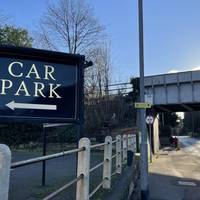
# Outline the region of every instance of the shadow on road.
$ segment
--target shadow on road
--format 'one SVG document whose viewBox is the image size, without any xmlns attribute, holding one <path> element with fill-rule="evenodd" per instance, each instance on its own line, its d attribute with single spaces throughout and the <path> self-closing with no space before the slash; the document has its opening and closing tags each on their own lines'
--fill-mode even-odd
<svg viewBox="0 0 200 200">
<path fill-rule="evenodd" d="M 199 200 L 200 198 L 200 181 L 193 179 L 180 178 L 180 177 L 165 175 L 153 173 L 149 173 L 149 178 L 150 190 L 151 200 Z"/>
</svg>

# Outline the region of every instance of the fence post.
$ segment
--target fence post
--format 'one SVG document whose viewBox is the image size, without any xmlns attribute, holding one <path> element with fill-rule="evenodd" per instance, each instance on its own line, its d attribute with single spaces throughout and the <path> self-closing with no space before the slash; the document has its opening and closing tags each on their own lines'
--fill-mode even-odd
<svg viewBox="0 0 200 200">
<path fill-rule="evenodd" d="M 122 136 L 118 135 L 116 137 L 116 155 L 117 153 L 116 158 L 116 172 L 119 174 L 121 174 L 122 170 L 122 148 L 121 137 Z"/>
<path fill-rule="evenodd" d="M 131 140 L 130 138 L 131 142 L 131 147 L 130 147 L 132 152 L 134 153 L 135 152 L 134 141 L 134 136 L 135 135 L 131 134 Z"/>
<path fill-rule="evenodd" d="M 0 144 L 0 199 L 3 200 L 8 200 L 9 183 L 10 173 L 11 157 L 11 153 L 9 147 L 3 144 Z"/>
<path fill-rule="evenodd" d="M 129 150 L 133 152 L 133 135 L 131 133 L 129 136 L 129 141 L 128 150 Z"/>
<path fill-rule="evenodd" d="M 135 154 L 137 151 L 137 143 L 136 139 L 137 141 L 136 136 L 134 133 L 133 138 L 133 150 Z"/>
<path fill-rule="evenodd" d="M 123 137 L 123 145 L 122 143 L 123 147 L 123 155 L 122 153 L 123 159 L 123 164 L 126 164 L 127 160 L 127 135 L 124 134 Z"/>
<path fill-rule="evenodd" d="M 107 136 L 106 138 L 105 136 L 105 140 L 104 155 L 104 159 L 103 174 L 103 178 L 104 182 L 103 184 L 103 188 L 108 189 L 110 189 L 111 185 L 111 178 L 112 162 L 112 138 L 111 136 Z"/>
<path fill-rule="evenodd" d="M 133 151 L 132 148 L 132 137 L 131 139 L 132 135 L 128 134 L 127 140 L 128 148 L 129 151 Z"/>
<path fill-rule="evenodd" d="M 81 138 L 79 142 L 79 148 L 85 148 L 85 150 L 83 151 L 78 152 L 78 161 L 77 172 L 77 176 L 78 178 L 81 174 L 84 177 L 77 182 L 76 195 L 76 200 L 89 200 L 89 179 L 90 161 L 90 140 L 87 138 Z"/>
</svg>

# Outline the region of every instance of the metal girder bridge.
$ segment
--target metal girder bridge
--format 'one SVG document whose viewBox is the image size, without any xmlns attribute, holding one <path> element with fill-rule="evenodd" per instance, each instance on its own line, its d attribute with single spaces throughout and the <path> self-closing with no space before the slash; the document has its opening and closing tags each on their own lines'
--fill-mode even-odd
<svg viewBox="0 0 200 200">
<path fill-rule="evenodd" d="M 191 71 L 175 73 L 165 74 L 150 76 L 146 76 L 144 80 L 145 88 L 145 97 L 147 102 L 152 102 L 154 110 L 157 112 L 176 112 L 183 111 L 181 112 L 190 111 L 195 111 L 200 110 L 200 70 L 198 71 Z"/>
</svg>

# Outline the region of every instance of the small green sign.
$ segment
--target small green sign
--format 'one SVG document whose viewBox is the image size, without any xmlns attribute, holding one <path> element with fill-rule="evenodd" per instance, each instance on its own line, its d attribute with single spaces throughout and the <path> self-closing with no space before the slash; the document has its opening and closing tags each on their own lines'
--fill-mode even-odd
<svg viewBox="0 0 200 200">
<path fill-rule="evenodd" d="M 135 104 L 135 108 L 140 109 L 144 109 L 153 107 L 152 106 L 152 104 L 151 103 L 143 102 L 136 102 Z"/>
</svg>

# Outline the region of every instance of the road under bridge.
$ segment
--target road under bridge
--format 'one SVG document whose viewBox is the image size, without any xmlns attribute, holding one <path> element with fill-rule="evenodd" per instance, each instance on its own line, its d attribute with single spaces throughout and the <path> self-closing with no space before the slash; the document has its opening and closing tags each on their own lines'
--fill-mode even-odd
<svg viewBox="0 0 200 200">
<path fill-rule="evenodd" d="M 147 110 L 147 114 L 150 114 L 154 116 L 154 121 L 152 129 L 153 151 L 156 152 L 159 150 L 159 114 L 165 112 L 179 112 L 196 111 L 200 110 L 200 70 L 196 71 L 190 71 L 175 73 L 163 74 L 151 76 L 146 76 L 144 80 L 145 90 L 145 101 L 153 103 L 152 109 Z"/>
</svg>

